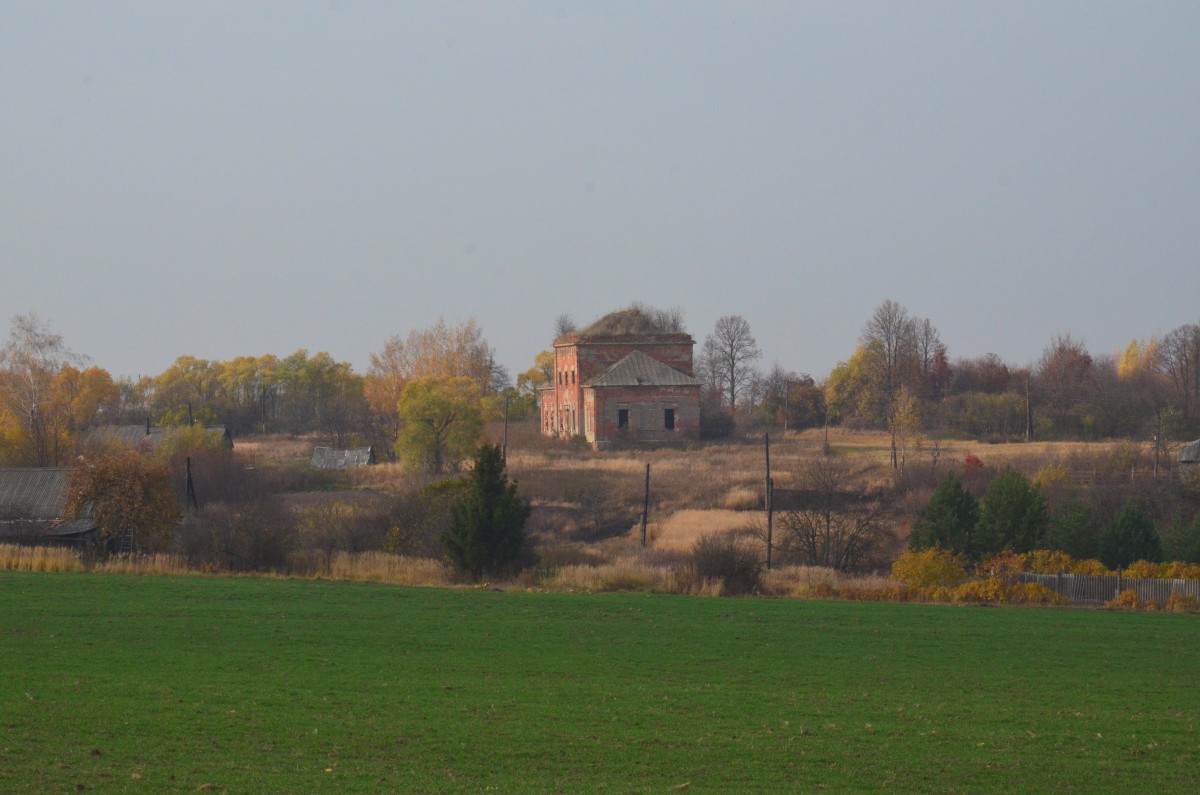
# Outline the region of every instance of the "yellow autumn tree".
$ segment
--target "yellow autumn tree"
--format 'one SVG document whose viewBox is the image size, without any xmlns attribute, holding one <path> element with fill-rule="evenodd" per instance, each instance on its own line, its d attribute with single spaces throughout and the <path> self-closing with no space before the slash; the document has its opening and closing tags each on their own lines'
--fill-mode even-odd
<svg viewBox="0 0 1200 795">
<path fill-rule="evenodd" d="M 79 518 L 88 516 L 96 523 L 101 538 L 108 541 L 131 533 L 137 548 L 159 549 L 165 546 L 181 517 L 179 501 L 173 489 L 171 474 L 166 464 L 129 449 L 122 449 L 84 462 L 72 472 L 66 507 L 68 518 Z"/>
<path fill-rule="evenodd" d="M 473 454 L 482 434 L 484 418 L 484 400 L 477 383 L 468 377 L 415 379 L 406 385 L 397 406 L 402 425 L 396 443 L 396 449 L 401 458 L 410 465 L 438 473 L 457 468 L 461 462 Z"/>
</svg>

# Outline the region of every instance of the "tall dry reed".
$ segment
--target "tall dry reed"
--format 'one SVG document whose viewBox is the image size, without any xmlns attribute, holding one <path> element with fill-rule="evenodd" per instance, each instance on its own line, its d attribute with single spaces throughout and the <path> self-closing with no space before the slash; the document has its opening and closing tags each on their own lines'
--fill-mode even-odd
<svg viewBox="0 0 1200 795">
<path fill-rule="evenodd" d="M 11 571 L 52 572 L 79 572 L 85 569 L 80 553 L 76 550 L 60 547 L 32 547 L 10 544 L 0 544 L 0 570 Z"/>
<path fill-rule="evenodd" d="M 180 575 L 198 573 L 188 565 L 186 559 L 181 556 L 167 553 L 144 553 L 142 554 L 112 556 L 96 562 L 92 567 L 92 571 L 108 574 L 162 575 Z"/>
</svg>

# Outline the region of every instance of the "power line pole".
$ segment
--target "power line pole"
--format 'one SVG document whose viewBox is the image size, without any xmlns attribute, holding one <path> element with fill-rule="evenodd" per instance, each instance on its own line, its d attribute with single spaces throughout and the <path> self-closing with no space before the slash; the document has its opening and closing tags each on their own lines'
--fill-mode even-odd
<svg viewBox="0 0 1200 795">
<path fill-rule="evenodd" d="M 645 548 L 646 544 L 648 514 L 650 487 L 650 464 L 648 462 L 646 466 L 644 499 L 643 511 L 641 521 L 641 546 Z"/>
<path fill-rule="evenodd" d="M 506 394 L 504 402 L 504 418 L 503 435 L 502 458 L 503 462 L 507 463 L 508 432 L 509 416 L 509 406 L 510 396 Z"/>
<path fill-rule="evenodd" d="M 771 565 L 773 536 L 773 484 L 771 475 L 769 433 L 764 433 L 765 465 L 766 469 L 765 480 L 765 504 L 767 516 L 766 549 L 766 569 L 770 571 Z"/>
</svg>

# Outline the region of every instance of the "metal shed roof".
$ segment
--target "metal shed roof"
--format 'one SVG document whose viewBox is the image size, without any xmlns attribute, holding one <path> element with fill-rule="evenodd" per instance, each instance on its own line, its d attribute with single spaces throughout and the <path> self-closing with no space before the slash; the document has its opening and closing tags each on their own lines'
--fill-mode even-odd
<svg viewBox="0 0 1200 795">
<path fill-rule="evenodd" d="M 342 469 L 373 465 L 376 461 L 372 447 L 341 450 L 319 446 L 314 448 L 311 461 L 312 468 L 319 469 Z"/>
</svg>

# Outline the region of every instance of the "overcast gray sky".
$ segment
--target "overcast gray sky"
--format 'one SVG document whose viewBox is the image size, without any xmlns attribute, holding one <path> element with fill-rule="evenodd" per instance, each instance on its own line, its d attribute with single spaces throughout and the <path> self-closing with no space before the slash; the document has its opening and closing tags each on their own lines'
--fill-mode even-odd
<svg viewBox="0 0 1200 795">
<path fill-rule="evenodd" d="M 954 358 L 993 352 L 1018 365 L 1036 360 L 1052 335 L 1068 331 L 1102 353 L 1200 317 L 1200 4 L 1149 2 L 560 2 L 30 2 L 0 2 L 0 318 L 35 311 L 79 351 L 118 375 L 157 374 L 183 353 L 212 359 L 322 349 L 360 370 L 389 335 L 473 316 L 513 374 L 530 366 L 563 312 L 584 323 L 635 300 L 684 310 L 688 329 L 701 341 L 721 314 L 744 315 L 770 362 L 822 377 L 851 354 L 866 318 L 887 297 L 935 323 Z"/>
</svg>

